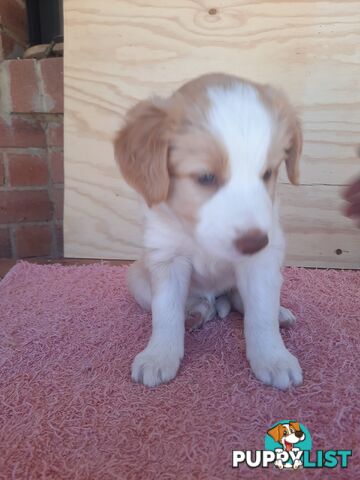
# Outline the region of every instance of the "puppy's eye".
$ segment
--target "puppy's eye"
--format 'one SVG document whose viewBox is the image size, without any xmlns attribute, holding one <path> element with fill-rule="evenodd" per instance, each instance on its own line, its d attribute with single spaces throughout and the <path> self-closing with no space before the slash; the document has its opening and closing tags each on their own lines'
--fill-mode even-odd
<svg viewBox="0 0 360 480">
<path fill-rule="evenodd" d="M 214 174 L 210 173 L 206 173 L 197 177 L 197 182 L 202 185 L 205 186 L 211 186 L 216 185 L 217 181 L 216 177 Z"/>
<path fill-rule="evenodd" d="M 263 181 L 266 182 L 270 179 L 273 173 L 272 169 L 270 168 L 266 170 L 262 177 Z"/>
</svg>

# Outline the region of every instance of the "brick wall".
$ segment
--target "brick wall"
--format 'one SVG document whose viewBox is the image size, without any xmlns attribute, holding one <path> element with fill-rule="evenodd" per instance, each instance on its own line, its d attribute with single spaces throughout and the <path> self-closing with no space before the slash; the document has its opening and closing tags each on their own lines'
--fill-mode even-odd
<svg viewBox="0 0 360 480">
<path fill-rule="evenodd" d="M 25 5 L 25 0 L 0 0 L 0 60 L 21 57 L 27 44 L 27 21 Z"/>
<path fill-rule="evenodd" d="M 13 258 L 41 257 L 56 258 L 62 256 L 63 249 L 62 240 L 63 190 L 64 177 L 63 168 L 63 65 L 62 58 L 49 58 L 41 60 L 7 60 L 0 63 L 0 257 Z"/>
</svg>

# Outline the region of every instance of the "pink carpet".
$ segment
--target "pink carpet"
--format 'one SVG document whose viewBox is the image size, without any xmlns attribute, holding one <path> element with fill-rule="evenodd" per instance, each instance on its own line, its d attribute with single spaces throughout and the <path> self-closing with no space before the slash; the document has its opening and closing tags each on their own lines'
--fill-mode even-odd
<svg viewBox="0 0 360 480">
<path fill-rule="evenodd" d="M 252 376 L 245 358 L 242 321 L 238 314 L 210 322 L 203 330 L 187 334 L 185 358 L 178 376 L 172 383 L 152 390 L 130 382 L 130 366 L 133 358 L 145 345 L 150 333 L 150 317 L 137 306 L 124 287 L 126 268 L 95 265 L 78 267 L 44 266 L 21 263 L 12 269 L 0 284 L 0 479 L 136 480 L 244 479 L 289 477 L 355 479 L 359 473 L 359 352 L 360 272 L 312 270 L 293 268 L 286 270 L 282 302 L 296 313 L 298 321 L 294 329 L 282 332 L 288 348 L 297 355 L 304 369 L 305 383 L 300 387 L 284 393 L 262 385 Z M 353 449 L 353 454 L 347 470 L 304 470 L 285 474 L 271 469 L 231 468 L 231 449 L 262 449 L 266 431 L 274 422 L 288 418 L 303 423 L 312 434 L 314 450 Z"/>
</svg>

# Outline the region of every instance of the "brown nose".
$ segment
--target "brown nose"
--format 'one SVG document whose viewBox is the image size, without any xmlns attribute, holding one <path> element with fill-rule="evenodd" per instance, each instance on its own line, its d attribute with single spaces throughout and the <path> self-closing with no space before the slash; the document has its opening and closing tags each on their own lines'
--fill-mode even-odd
<svg viewBox="0 0 360 480">
<path fill-rule="evenodd" d="M 235 246 L 241 253 L 250 255 L 255 253 L 259 251 L 265 247 L 268 243 L 268 236 L 264 233 L 258 229 L 252 229 L 247 232 L 242 236 L 238 238 L 234 241 Z"/>
</svg>

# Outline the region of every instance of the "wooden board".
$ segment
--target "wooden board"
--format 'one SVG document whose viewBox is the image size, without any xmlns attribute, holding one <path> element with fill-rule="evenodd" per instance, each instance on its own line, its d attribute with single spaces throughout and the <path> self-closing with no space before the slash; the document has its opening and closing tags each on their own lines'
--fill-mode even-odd
<svg viewBox="0 0 360 480">
<path fill-rule="evenodd" d="M 341 214 L 342 202 L 340 198 L 340 188 L 335 186 L 325 186 L 321 185 L 311 186 L 306 185 L 295 187 L 288 185 L 280 185 L 279 192 L 281 203 L 281 215 L 288 246 L 287 264 L 300 266 L 321 267 L 354 268 L 360 268 L 360 238 L 359 231 L 352 222 Z"/>
<path fill-rule="evenodd" d="M 339 186 L 347 184 L 352 177 L 360 173 L 360 163 L 355 154 L 356 145 L 360 140 L 360 3 L 356 1 L 271 1 L 225 0 L 215 5 L 211 1 L 166 0 L 65 0 L 65 223 L 65 255 L 71 257 L 132 259 L 137 257 L 141 248 L 140 215 L 136 196 L 120 177 L 113 158 L 112 139 L 121 125 L 126 110 L 139 100 L 154 94 L 167 95 L 190 78 L 211 71 L 222 71 L 281 86 L 298 109 L 304 125 L 304 150 L 302 172 L 302 186 L 297 189 L 289 186 L 285 174 L 281 175 L 281 195 L 284 206 L 283 215 L 288 236 L 288 262 L 297 265 L 360 268 L 360 233 L 340 212 Z M 344 251 L 340 256 L 334 252 L 338 249 Z"/>
</svg>

